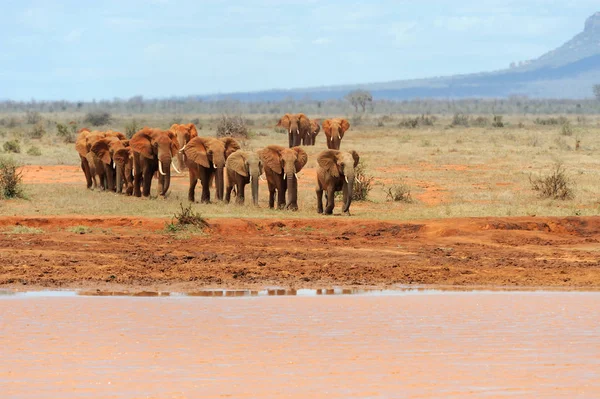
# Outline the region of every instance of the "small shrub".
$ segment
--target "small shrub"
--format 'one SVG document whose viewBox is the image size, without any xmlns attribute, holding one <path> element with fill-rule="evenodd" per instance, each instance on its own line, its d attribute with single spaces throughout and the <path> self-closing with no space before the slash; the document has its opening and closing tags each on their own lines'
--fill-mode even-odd
<svg viewBox="0 0 600 399">
<path fill-rule="evenodd" d="M 18 171 L 18 164 L 11 159 L 5 158 L 0 158 L 0 198 L 8 199 L 13 198 L 24 198 L 24 193 L 22 187 L 22 177 L 21 172 Z"/>
<path fill-rule="evenodd" d="M 20 144 L 18 140 L 12 140 L 4 143 L 3 146 L 4 151 L 8 153 L 20 153 L 21 151 Z"/>
<path fill-rule="evenodd" d="M 32 125 L 39 124 L 42 120 L 41 114 L 39 112 L 33 111 L 27 111 L 26 114 L 26 121 L 27 123 Z"/>
<path fill-rule="evenodd" d="M 20 121 L 15 117 L 11 117 L 5 122 L 5 126 L 8 128 L 13 128 L 17 127 L 20 123 Z"/>
<path fill-rule="evenodd" d="M 68 126 L 61 123 L 56 123 L 56 127 L 57 131 L 56 136 L 62 138 L 65 143 L 74 143 L 75 141 L 75 135 L 72 128 L 70 130 Z"/>
<path fill-rule="evenodd" d="M 383 127 L 385 126 L 383 120 L 379 119 L 377 122 L 377 127 Z"/>
<path fill-rule="evenodd" d="M 483 116 L 479 116 L 473 119 L 472 119 L 471 123 L 473 126 L 480 127 L 486 127 L 490 125 L 490 119 Z"/>
<path fill-rule="evenodd" d="M 352 200 L 357 201 L 366 201 L 370 192 L 373 188 L 374 178 L 366 173 L 366 164 L 362 161 L 360 161 L 355 169 L 355 177 L 357 181 L 355 181 L 354 186 Z"/>
<path fill-rule="evenodd" d="M 86 114 L 84 121 L 87 124 L 94 126 L 101 126 L 109 124 L 112 118 L 109 112 L 103 111 L 94 111 Z"/>
<path fill-rule="evenodd" d="M 562 116 L 558 117 L 540 118 L 539 117 L 534 120 L 534 124 L 545 126 L 552 125 L 561 125 L 569 122 L 567 118 L 566 118 Z"/>
<path fill-rule="evenodd" d="M 502 128 L 504 127 L 503 118 L 501 115 L 494 115 L 493 118 L 492 127 L 497 128 Z"/>
<path fill-rule="evenodd" d="M 450 127 L 469 127 L 469 118 L 467 115 L 460 113 L 455 113 L 451 122 Z"/>
<path fill-rule="evenodd" d="M 131 121 L 125 124 L 125 133 L 126 137 L 130 139 L 137 131 L 141 129 L 141 126 L 136 119 L 132 119 Z"/>
<path fill-rule="evenodd" d="M 29 137 L 33 139 L 41 139 L 46 133 L 46 131 L 42 123 L 39 123 L 35 125 L 29 133 Z"/>
<path fill-rule="evenodd" d="M 36 156 L 41 156 L 42 154 L 41 150 L 40 148 L 36 146 L 32 146 L 27 150 L 27 154 L 29 155 Z"/>
<path fill-rule="evenodd" d="M 541 146 L 542 142 L 540 135 L 536 134 L 532 134 L 534 135 L 530 135 L 527 140 L 527 145 L 533 147 L 537 147 Z"/>
<path fill-rule="evenodd" d="M 416 117 L 406 117 L 402 119 L 399 123 L 399 127 L 404 128 L 416 128 L 420 126 L 433 126 L 436 120 L 435 116 L 421 114 L 423 115 Z"/>
<path fill-rule="evenodd" d="M 555 143 L 558 148 L 565 151 L 569 151 L 572 150 L 571 146 L 569 145 L 563 137 L 561 137 L 559 136 L 554 139 Z"/>
<path fill-rule="evenodd" d="M 10 230 L 8 230 L 4 231 L 4 234 L 40 234 L 44 232 L 43 230 L 38 228 L 20 225 L 16 225 Z"/>
<path fill-rule="evenodd" d="M 69 231 L 76 234 L 88 234 L 92 232 L 92 229 L 86 226 L 80 225 L 78 226 L 74 226 L 69 228 L 68 231 Z"/>
<path fill-rule="evenodd" d="M 239 115 L 232 116 L 226 115 L 222 115 L 217 124 L 217 137 L 227 137 L 248 138 L 248 133 L 249 133 L 247 124 L 243 117 Z"/>
<path fill-rule="evenodd" d="M 195 125 L 197 130 L 202 130 L 202 124 L 199 118 L 194 118 L 189 121 Z"/>
<path fill-rule="evenodd" d="M 181 230 L 187 227 L 195 227 L 201 229 L 203 229 L 209 226 L 206 221 L 199 212 L 194 212 L 192 209 L 192 204 L 188 204 L 185 208 L 181 202 L 180 204 L 180 211 L 174 214 L 170 224 L 167 224 L 166 229 L 170 232 L 176 232 Z"/>
<path fill-rule="evenodd" d="M 532 189 L 538 193 L 541 198 L 548 198 L 562 200 L 568 200 L 574 198 L 574 193 L 573 182 L 567 174 L 565 168 L 561 163 L 557 163 L 549 175 L 545 176 L 535 177 L 529 176 L 529 179 Z"/>
<path fill-rule="evenodd" d="M 399 202 L 412 203 L 413 201 L 411 195 L 410 188 L 406 184 L 402 183 L 401 184 L 386 188 L 383 189 L 386 194 L 386 200 L 393 202 Z"/>
<path fill-rule="evenodd" d="M 572 126 L 569 121 L 566 121 L 563 125 L 562 123 L 560 134 L 564 136 L 572 136 L 574 132 L 574 130 Z"/>
</svg>

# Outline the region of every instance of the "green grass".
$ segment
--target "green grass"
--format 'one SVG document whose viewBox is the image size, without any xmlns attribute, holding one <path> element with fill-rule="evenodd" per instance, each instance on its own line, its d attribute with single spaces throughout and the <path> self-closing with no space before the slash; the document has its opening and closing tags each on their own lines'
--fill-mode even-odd
<svg viewBox="0 0 600 399">
<path fill-rule="evenodd" d="M 68 227 L 70 228 L 66 229 L 70 232 L 77 234 L 88 234 L 92 232 L 92 229 L 86 226 L 79 225 L 79 226 Z"/>
<path fill-rule="evenodd" d="M 5 234 L 40 234 L 44 232 L 42 229 L 38 228 L 31 227 L 19 225 L 20 226 L 15 226 L 9 229 L 8 229 L 1 231 Z"/>
</svg>

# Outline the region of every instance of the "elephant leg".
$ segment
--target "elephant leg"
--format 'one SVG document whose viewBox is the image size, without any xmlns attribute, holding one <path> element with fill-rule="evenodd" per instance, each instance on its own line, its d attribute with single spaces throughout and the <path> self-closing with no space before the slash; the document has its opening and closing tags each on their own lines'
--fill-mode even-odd
<svg viewBox="0 0 600 399">
<path fill-rule="evenodd" d="M 115 190 L 116 188 L 116 193 L 121 194 L 122 194 L 123 190 L 123 171 L 121 167 L 117 165 L 116 172 L 116 185 Z"/>
<path fill-rule="evenodd" d="M 195 188 L 197 184 L 197 177 L 195 173 L 193 172 L 191 168 L 190 167 L 189 180 L 188 200 L 193 203 L 195 200 Z"/>
<path fill-rule="evenodd" d="M 333 213 L 335 192 L 333 187 L 327 189 L 327 204 L 325 210 L 325 214 L 329 215 Z"/>
<path fill-rule="evenodd" d="M 321 188 L 317 188 L 316 190 L 317 202 L 317 210 L 319 214 L 322 214 L 323 212 L 323 191 Z"/>
<path fill-rule="evenodd" d="M 245 195 L 245 189 L 246 183 L 241 181 L 242 179 L 239 180 L 237 187 L 238 187 L 238 191 L 236 199 L 236 203 L 242 205 L 244 204 L 245 200 L 244 193 Z"/>
<path fill-rule="evenodd" d="M 278 209 L 285 209 L 286 205 L 286 190 L 280 189 L 278 189 L 277 192 L 277 203 Z"/>
<path fill-rule="evenodd" d="M 234 187 L 229 181 L 225 189 L 225 203 L 230 203 L 231 195 L 231 193 Z"/>
<path fill-rule="evenodd" d="M 288 132 L 289 148 L 292 148 L 293 146 L 293 134 L 290 132 Z"/>
<path fill-rule="evenodd" d="M 147 165 L 143 170 L 143 190 L 142 195 L 145 197 L 149 197 L 150 195 L 151 188 L 151 184 L 154 172 L 150 165 Z"/>
<path fill-rule="evenodd" d="M 206 204 L 210 203 L 210 176 L 206 176 L 206 178 L 201 180 L 202 186 L 201 203 L 206 203 Z"/>
<path fill-rule="evenodd" d="M 269 192 L 269 208 L 272 209 L 274 208 L 275 198 L 275 193 L 276 187 L 269 181 L 271 180 L 267 180 L 267 184 Z"/>
<path fill-rule="evenodd" d="M 80 154 L 81 166 L 81 167 L 86 179 L 86 184 L 88 189 L 92 188 L 92 180 L 89 165 L 87 159 L 83 157 Z"/>
<path fill-rule="evenodd" d="M 159 196 L 163 193 L 164 183 L 165 178 L 163 175 L 159 174 L 158 179 L 158 190 L 157 195 Z"/>
</svg>

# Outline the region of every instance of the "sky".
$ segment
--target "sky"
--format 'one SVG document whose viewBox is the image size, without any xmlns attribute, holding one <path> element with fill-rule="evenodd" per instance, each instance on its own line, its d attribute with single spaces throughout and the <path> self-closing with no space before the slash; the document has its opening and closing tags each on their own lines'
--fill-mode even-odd
<svg viewBox="0 0 600 399">
<path fill-rule="evenodd" d="M 559 46 L 583 30 L 585 19 L 600 9 L 598 0 L 378 0 L 365 1 L 341 0 L 320 1 L 314 0 L 150 0 L 64 1 L 1 0 L 0 29 L 0 99 L 27 100 L 82 100 L 124 98 L 140 95 L 150 98 L 378 82 L 495 70 L 507 67 L 512 62 L 534 58 Z"/>
</svg>

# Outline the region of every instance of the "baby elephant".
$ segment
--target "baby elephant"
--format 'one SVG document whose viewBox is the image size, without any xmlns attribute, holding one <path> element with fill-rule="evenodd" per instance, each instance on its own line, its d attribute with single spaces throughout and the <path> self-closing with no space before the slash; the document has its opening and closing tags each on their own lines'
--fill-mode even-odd
<svg viewBox="0 0 600 399">
<path fill-rule="evenodd" d="M 225 192 L 225 202 L 229 203 L 232 189 L 236 186 L 237 197 L 236 201 L 239 205 L 244 203 L 244 193 L 246 184 L 251 184 L 253 205 L 258 206 L 258 192 L 259 178 L 263 172 L 262 162 L 257 153 L 239 150 L 230 155 L 227 159 L 225 164 L 228 180 Z"/>
<path fill-rule="evenodd" d="M 323 203 L 322 201 L 323 191 L 326 191 L 327 203 L 324 214 L 332 214 L 334 207 L 334 197 L 336 191 L 343 191 L 343 205 L 342 211 L 349 214 L 349 208 L 352 200 L 355 177 L 355 169 L 359 162 L 359 155 L 354 151 L 344 152 L 337 150 L 326 150 L 319 154 L 317 160 L 318 164 L 317 175 L 317 186 L 316 191 L 317 197 L 318 213 L 323 213 Z"/>
</svg>

